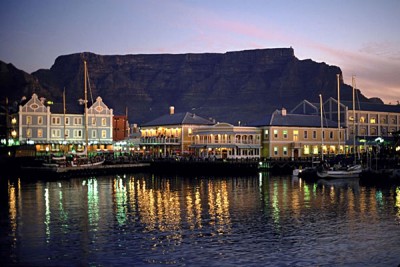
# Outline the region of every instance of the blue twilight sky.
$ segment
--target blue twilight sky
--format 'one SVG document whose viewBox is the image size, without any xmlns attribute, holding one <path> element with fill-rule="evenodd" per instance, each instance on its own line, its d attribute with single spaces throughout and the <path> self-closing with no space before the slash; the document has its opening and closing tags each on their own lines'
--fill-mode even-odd
<svg viewBox="0 0 400 267">
<path fill-rule="evenodd" d="M 104 55 L 124 54 L 194 53 L 238 51 L 250 49 L 286 47 L 293 47 L 297 58 L 312 60 L 338 66 L 342 69 L 345 82 L 350 85 L 352 75 L 356 76 L 356 86 L 368 97 L 380 97 L 387 103 L 396 103 L 400 98 L 400 0 L 247 0 L 59 0 L 0 0 L 0 59 L 30 73 L 41 68 L 49 69 L 58 56 L 86 51 Z"/>
</svg>

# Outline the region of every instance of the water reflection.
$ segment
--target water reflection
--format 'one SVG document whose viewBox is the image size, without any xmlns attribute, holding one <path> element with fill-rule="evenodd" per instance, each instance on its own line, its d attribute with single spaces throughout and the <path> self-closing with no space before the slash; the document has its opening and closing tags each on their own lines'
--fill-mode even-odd
<svg viewBox="0 0 400 267">
<path fill-rule="evenodd" d="M 145 174 L 84 178 L 44 182 L 40 181 L 12 180 L 7 184 L 8 204 L 7 225 L 2 224 L 2 230 L 9 232 L 6 240 L 10 251 L 9 262 L 24 265 L 113 265 L 121 263 L 151 264 L 179 264 L 188 265 L 212 259 L 222 264 L 264 265 L 265 261 L 293 265 L 303 265 L 336 264 L 335 253 L 341 253 L 350 259 L 372 264 L 381 253 L 393 264 L 398 258 L 400 248 L 387 252 L 387 248 L 395 246 L 399 241 L 400 213 L 400 187 L 388 188 L 361 187 L 358 180 L 343 180 L 310 182 L 285 176 L 271 176 L 267 173 L 252 177 L 192 177 L 158 176 Z M 322 260 L 317 257 L 327 251 L 328 255 Z M 304 261 L 293 262 L 300 254 Z M 381 248 L 372 250 L 376 242 Z M 343 251 L 344 244 L 350 251 Z M 232 255 L 231 250 L 238 252 Z"/>
</svg>

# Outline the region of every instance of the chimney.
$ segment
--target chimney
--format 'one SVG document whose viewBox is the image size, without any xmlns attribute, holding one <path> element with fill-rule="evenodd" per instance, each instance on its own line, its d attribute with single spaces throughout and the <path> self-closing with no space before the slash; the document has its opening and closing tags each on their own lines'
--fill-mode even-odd
<svg viewBox="0 0 400 267">
<path fill-rule="evenodd" d="M 287 114 L 287 112 L 285 108 L 282 108 L 281 114 L 283 115 L 281 116 L 286 116 Z"/>
<path fill-rule="evenodd" d="M 173 115 L 174 113 L 174 106 L 170 106 L 169 111 L 170 111 L 170 115 Z"/>
</svg>

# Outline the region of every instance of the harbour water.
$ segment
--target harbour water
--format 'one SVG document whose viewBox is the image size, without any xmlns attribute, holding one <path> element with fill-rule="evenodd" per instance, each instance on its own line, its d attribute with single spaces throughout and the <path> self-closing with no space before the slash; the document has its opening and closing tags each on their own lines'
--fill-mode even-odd
<svg viewBox="0 0 400 267">
<path fill-rule="evenodd" d="M 1 195 L 1 254 L 2 264 L 8 266 L 269 266 L 398 266 L 400 262 L 400 186 L 377 187 L 360 185 L 358 179 L 309 182 L 289 176 L 272 176 L 267 173 L 249 176 L 195 176 L 153 175 L 144 173 L 95 177 L 60 179 L 28 179 L 17 178 L 3 179 Z"/>
</svg>

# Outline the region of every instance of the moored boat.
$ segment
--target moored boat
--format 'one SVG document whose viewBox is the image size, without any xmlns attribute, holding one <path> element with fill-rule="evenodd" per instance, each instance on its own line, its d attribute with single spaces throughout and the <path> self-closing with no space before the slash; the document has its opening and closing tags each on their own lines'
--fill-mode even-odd
<svg viewBox="0 0 400 267">
<path fill-rule="evenodd" d="M 353 164 L 355 165 L 345 166 L 335 166 L 331 168 L 327 168 L 326 166 L 321 166 L 317 169 L 317 173 L 318 177 L 323 178 L 355 178 L 359 177 L 362 171 L 363 170 L 361 165 L 359 164 Z"/>
</svg>

